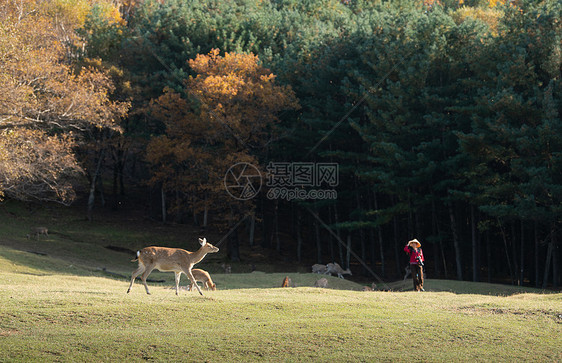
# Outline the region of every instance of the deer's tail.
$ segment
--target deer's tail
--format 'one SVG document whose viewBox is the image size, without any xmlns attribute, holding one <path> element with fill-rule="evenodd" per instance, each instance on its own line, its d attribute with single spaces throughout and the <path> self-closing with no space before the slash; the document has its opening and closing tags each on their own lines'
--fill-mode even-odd
<svg viewBox="0 0 562 363">
<path fill-rule="evenodd" d="M 136 254 L 136 258 L 130 261 L 133 262 L 138 261 L 138 259 L 140 255 L 140 251 L 137 251 Z"/>
</svg>

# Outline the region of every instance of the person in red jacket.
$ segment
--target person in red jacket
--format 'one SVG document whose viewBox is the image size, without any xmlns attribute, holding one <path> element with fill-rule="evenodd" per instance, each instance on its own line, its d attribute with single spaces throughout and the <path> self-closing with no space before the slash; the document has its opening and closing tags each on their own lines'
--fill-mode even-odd
<svg viewBox="0 0 562 363">
<path fill-rule="evenodd" d="M 404 247 L 404 251 L 410 256 L 410 265 L 411 273 L 413 280 L 414 290 L 418 291 L 425 291 L 423 287 L 424 279 L 423 273 L 424 259 L 423 252 L 421 248 L 421 243 L 417 239 L 413 239 Z"/>
</svg>

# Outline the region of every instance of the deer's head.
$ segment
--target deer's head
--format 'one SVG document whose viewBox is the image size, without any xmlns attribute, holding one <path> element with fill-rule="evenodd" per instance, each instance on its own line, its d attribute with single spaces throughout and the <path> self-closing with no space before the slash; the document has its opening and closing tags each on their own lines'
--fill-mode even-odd
<svg viewBox="0 0 562 363">
<path fill-rule="evenodd" d="M 205 251 L 207 253 L 214 253 L 219 251 L 219 248 L 218 248 L 207 242 L 206 238 L 201 239 L 200 237 L 199 240 L 199 241 L 201 245 L 201 250 Z"/>
</svg>

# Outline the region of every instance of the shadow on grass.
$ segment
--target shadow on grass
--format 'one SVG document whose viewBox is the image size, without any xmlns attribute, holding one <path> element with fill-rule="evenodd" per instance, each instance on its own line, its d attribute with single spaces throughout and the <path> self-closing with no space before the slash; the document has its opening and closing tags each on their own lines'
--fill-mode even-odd
<svg viewBox="0 0 562 363">
<path fill-rule="evenodd" d="M 529 287 L 507 285 L 465 281 L 432 279 L 426 279 L 424 283 L 425 292 L 449 292 L 457 294 L 472 294 L 481 295 L 504 296 L 509 296 L 518 294 L 529 293 L 541 294 L 546 293 L 556 293 L 555 291 L 545 290 Z M 397 281 L 388 284 L 395 291 L 413 291 L 413 284 L 411 279 L 407 279 L 406 281 Z"/>
</svg>

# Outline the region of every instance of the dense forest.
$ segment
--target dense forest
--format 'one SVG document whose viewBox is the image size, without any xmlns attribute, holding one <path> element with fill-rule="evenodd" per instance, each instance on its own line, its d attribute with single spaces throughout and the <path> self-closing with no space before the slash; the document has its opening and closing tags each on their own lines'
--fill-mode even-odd
<svg viewBox="0 0 562 363">
<path fill-rule="evenodd" d="M 92 220 L 94 208 L 116 208 L 133 200 L 151 217 L 167 223 L 188 223 L 228 233 L 228 257 L 238 261 L 240 243 L 258 244 L 287 253 L 302 263 L 335 261 L 358 272 L 385 277 L 401 276 L 407 260 L 401 248 L 414 237 L 422 241 L 431 276 L 558 288 L 561 276 L 562 180 L 562 4 L 557 0 L 530 1 L 456 0 L 270 0 L 0 0 L 0 192 L 4 199 L 68 204 L 85 199 L 85 215 Z"/>
</svg>

